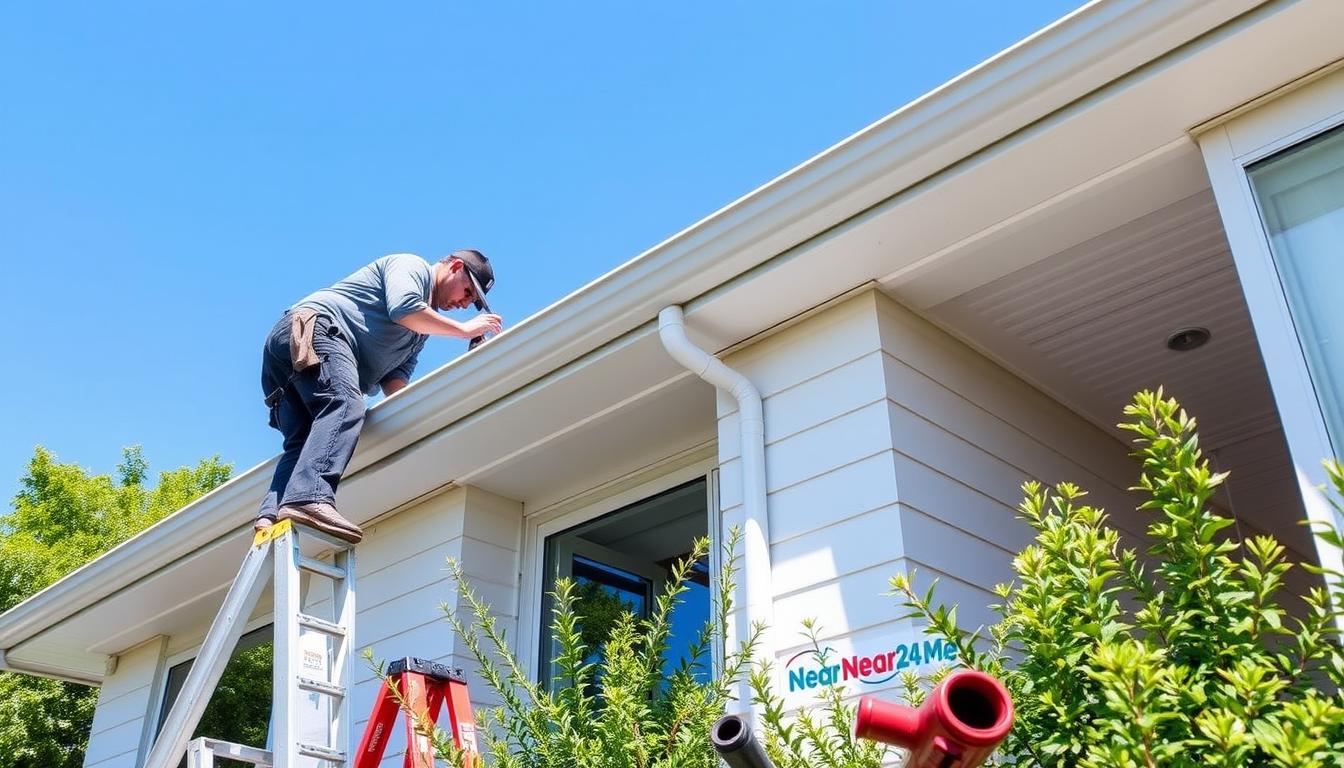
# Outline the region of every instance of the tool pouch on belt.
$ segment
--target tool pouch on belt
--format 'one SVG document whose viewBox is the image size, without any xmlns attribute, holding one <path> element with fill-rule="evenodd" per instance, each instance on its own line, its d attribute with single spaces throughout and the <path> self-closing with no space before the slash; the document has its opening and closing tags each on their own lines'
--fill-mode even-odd
<svg viewBox="0 0 1344 768">
<path fill-rule="evenodd" d="M 313 309 L 301 308 L 291 311 L 289 348 L 292 367 L 296 373 L 321 363 L 321 359 L 314 349 L 313 340 L 318 314 Z"/>
</svg>

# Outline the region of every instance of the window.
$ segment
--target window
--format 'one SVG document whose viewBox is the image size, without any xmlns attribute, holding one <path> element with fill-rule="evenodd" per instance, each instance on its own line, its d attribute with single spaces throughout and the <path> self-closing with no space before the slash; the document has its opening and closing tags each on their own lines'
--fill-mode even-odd
<svg viewBox="0 0 1344 768">
<path fill-rule="evenodd" d="M 243 635 L 231 657 L 192 737 L 206 736 L 248 746 L 265 747 L 268 743 L 268 733 L 272 694 L 272 626 L 268 625 Z M 156 730 L 161 730 L 169 712 L 179 693 L 195 659 L 172 666 L 168 672 L 165 694 Z M 217 757 L 220 766 L 236 764 Z"/>
<path fill-rule="evenodd" d="M 1344 448 L 1344 303 L 1338 298 L 1344 282 L 1344 128 L 1338 128 L 1250 166 L 1248 172 L 1274 260 L 1332 444 L 1337 454 Z"/>
<path fill-rule="evenodd" d="M 547 538 L 544 544 L 544 594 L 541 619 L 540 679 L 544 685 L 551 685 L 556 644 L 551 634 L 552 605 L 549 596 L 559 578 L 573 579 L 578 597 L 577 612 L 586 617 L 583 629 L 585 644 L 591 649 L 589 661 L 601 659 L 601 645 L 618 615 L 627 610 L 647 619 L 657 594 L 666 586 L 673 564 L 691 551 L 693 540 L 707 536 L 709 519 L 706 482 L 703 477 Z M 675 669 L 710 617 L 711 603 L 709 563 L 699 562 L 683 599 L 671 616 L 671 632 L 663 666 L 667 672 Z M 700 658 L 698 675 L 709 679 L 711 659 Z"/>
</svg>

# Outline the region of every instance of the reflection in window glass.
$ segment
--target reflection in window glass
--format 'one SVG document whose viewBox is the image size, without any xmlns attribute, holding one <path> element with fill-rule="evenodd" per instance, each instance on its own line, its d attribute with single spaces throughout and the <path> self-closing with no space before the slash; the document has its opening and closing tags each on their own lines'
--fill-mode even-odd
<svg viewBox="0 0 1344 768">
<path fill-rule="evenodd" d="M 1335 452 L 1339 454 L 1344 443 L 1344 302 L 1340 299 L 1344 282 L 1344 129 L 1336 129 L 1258 163 L 1248 169 L 1271 248 Z"/>
<path fill-rule="evenodd" d="M 268 744 L 268 730 L 272 696 L 272 627 L 267 626 L 243 635 L 230 659 L 191 739 L 204 736 L 263 749 Z M 179 694 L 194 661 L 190 660 L 173 666 L 168 673 L 166 690 L 157 728 L 161 729 L 171 707 Z M 243 764 L 216 757 L 216 764 L 222 768 Z M 187 765 L 184 757 L 181 766 Z"/>
<path fill-rule="evenodd" d="M 708 535 L 708 513 L 705 482 L 702 478 L 548 538 L 545 543 L 544 593 L 553 593 L 557 578 L 571 578 L 575 584 L 576 612 L 585 618 L 582 626 L 583 642 L 590 650 L 587 660 L 596 663 L 602 659 L 602 647 L 619 616 L 628 612 L 647 619 L 657 596 L 666 586 L 673 564 L 690 552 L 694 540 Z M 698 563 L 681 604 L 672 612 L 668 650 L 664 657 L 664 671 L 675 671 L 710 617 L 710 586 L 708 562 Z M 552 660 L 559 651 L 550 631 L 552 606 L 549 596 L 544 600 L 541 621 L 544 628 L 539 678 L 548 687 L 554 675 Z M 700 658 L 695 674 L 703 679 L 710 678 L 710 658 Z"/>
</svg>

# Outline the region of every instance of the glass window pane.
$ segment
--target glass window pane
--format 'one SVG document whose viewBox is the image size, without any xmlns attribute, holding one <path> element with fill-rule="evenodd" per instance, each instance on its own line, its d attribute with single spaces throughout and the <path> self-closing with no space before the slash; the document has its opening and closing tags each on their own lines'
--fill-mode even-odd
<svg viewBox="0 0 1344 768">
<path fill-rule="evenodd" d="M 201 719 L 191 738 L 205 736 L 235 743 L 263 748 L 267 747 L 270 711 L 272 700 L 272 627 L 268 625 L 243 635 L 230 658 Z M 190 660 L 171 667 L 168 672 L 166 689 L 157 729 L 161 729 L 171 707 L 179 694 L 194 661 Z M 216 763 L 222 768 L 243 764 L 216 757 Z M 185 768 L 185 758 L 179 764 Z"/>
<path fill-rule="evenodd" d="M 1344 129 L 1336 129 L 1251 166 L 1249 173 L 1269 242 L 1332 443 L 1338 455 L 1344 445 L 1344 301 L 1340 301 L 1344 283 Z"/>
<path fill-rule="evenodd" d="M 601 661 L 603 644 L 618 616 L 628 612 L 647 619 L 657 594 L 666 586 L 673 564 L 691 551 L 693 541 L 708 534 L 707 484 L 702 478 L 552 536 L 545 541 L 545 594 L 553 593 L 557 578 L 571 578 L 575 584 L 576 612 L 586 618 L 581 629 L 591 662 Z M 699 564 L 682 603 L 671 614 L 668 650 L 664 658 L 664 670 L 676 669 L 710 617 L 709 563 Z M 548 596 L 543 602 L 541 625 L 544 629 L 539 674 L 542 684 L 550 686 L 555 673 L 552 661 L 559 650 L 551 633 L 552 605 Z M 700 658 L 698 674 L 705 680 L 710 676 L 710 659 Z"/>
</svg>

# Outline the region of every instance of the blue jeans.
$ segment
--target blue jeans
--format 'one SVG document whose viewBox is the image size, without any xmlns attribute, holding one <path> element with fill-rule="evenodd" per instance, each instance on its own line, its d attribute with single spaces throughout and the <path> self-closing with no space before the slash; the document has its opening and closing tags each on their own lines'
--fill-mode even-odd
<svg viewBox="0 0 1344 768">
<path fill-rule="evenodd" d="M 365 414 L 364 398 L 358 384 L 357 365 L 350 345 L 329 318 L 319 315 L 316 322 L 312 346 L 323 362 L 294 375 L 289 353 L 290 319 L 287 312 L 271 330 L 264 345 L 261 381 L 264 397 L 282 387 L 284 393 L 270 412 L 270 425 L 283 434 L 283 454 L 276 468 L 269 490 L 261 504 L 258 516 L 274 520 L 279 505 L 316 502 L 334 503 L 337 487 L 355 449 Z"/>
</svg>

